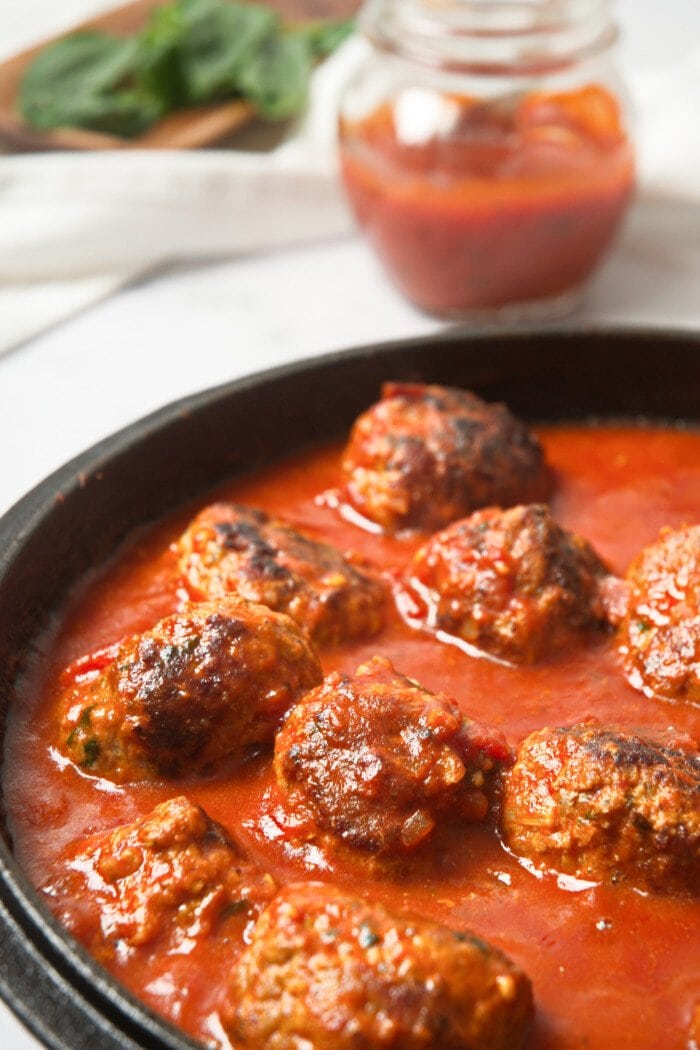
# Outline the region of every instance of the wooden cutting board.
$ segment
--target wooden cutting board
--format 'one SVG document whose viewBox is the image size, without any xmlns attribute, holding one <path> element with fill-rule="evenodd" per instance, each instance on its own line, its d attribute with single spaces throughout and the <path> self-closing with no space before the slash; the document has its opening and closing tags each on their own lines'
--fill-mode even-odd
<svg viewBox="0 0 700 1050">
<path fill-rule="evenodd" d="M 61 150 L 152 149 L 191 149 L 215 144 L 255 119 L 255 111 L 248 102 L 237 100 L 191 108 L 170 114 L 138 137 L 130 139 L 80 129 L 66 128 L 49 131 L 38 130 L 24 124 L 16 106 L 19 86 L 26 67 L 45 46 L 59 38 L 55 37 L 0 64 L 0 147 L 23 151 Z M 139 31 L 144 25 L 150 12 L 165 0 L 133 0 L 127 4 L 74 27 L 70 32 L 82 29 L 99 29 L 125 36 Z M 287 20 L 295 22 L 348 17 L 356 12 L 360 0 L 265 0 Z"/>
</svg>

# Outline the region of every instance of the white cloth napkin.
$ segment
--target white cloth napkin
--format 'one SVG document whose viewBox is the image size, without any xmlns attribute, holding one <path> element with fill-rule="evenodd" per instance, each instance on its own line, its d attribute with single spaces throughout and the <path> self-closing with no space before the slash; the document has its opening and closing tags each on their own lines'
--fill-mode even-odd
<svg viewBox="0 0 700 1050">
<path fill-rule="evenodd" d="M 362 40 L 352 38 L 315 71 L 307 115 L 289 130 L 282 143 L 270 152 L 212 150 L 195 152 L 143 151 L 31 154 L 0 157 L 0 352 L 7 350 L 140 275 L 172 260 L 260 251 L 349 232 L 354 226 L 338 181 L 335 144 L 338 95 L 365 49 Z"/>
<path fill-rule="evenodd" d="M 309 112 L 272 152 L 208 151 L 193 153 L 163 152 L 0 156 L 0 352 L 7 350 L 135 278 L 170 261 L 261 251 L 351 231 L 352 221 L 337 178 L 335 138 L 338 96 L 365 52 L 364 42 L 354 37 L 315 72 Z M 625 239 L 625 251 L 644 254 L 671 251 L 700 270 L 700 52 L 698 48 L 681 63 L 649 73 L 631 69 L 627 74 L 636 108 L 641 194 Z M 659 228 L 683 233 L 666 244 L 659 242 Z"/>
</svg>

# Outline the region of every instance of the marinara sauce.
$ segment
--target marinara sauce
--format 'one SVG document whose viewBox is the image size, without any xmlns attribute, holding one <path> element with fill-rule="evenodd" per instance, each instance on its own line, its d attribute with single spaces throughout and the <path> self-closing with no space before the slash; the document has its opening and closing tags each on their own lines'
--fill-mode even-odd
<svg viewBox="0 0 700 1050">
<path fill-rule="evenodd" d="M 552 874 L 535 874 L 504 849 L 493 824 L 439 828 L 434 844 L 418 858 L 383 873 L 360 860 L 294 844 L 282 814 L 267 751 L 205 777 L 115 785 L 80 771 L 56 750 L 55 703 L 58 677 L 70 663 L 156 621 L 177 608 L 177 582 L 170 545 L 200 507 L 192 505 L 175 517 L 130 539 L 112 562 L 73 594 L 28 671 L 9 721 L 3 773 L 5 803 L 17 858 L 37 887 L 50 878 L 65 847 L 87 835 L 135 819 L 168 798 L 184 794 L 243 841 L 251 856 L 280 882 L 321 878 L 401 911 L 436 919 L 457 929 L 471 929 L 508 953 L 532 978 L 537 1012 L 528 1050 L 691 1050 L 692 1025 L 700 1000 L 700 966 L 697 958 L 700 900 L 639 892 L 624 886 L 585 883 Z M 500 727 L 513 747 L 534 729 L 594 718 L 657 735 L 669 729 L 700 738 L 700 710 L 692 705 L 649 700 L 626 683 L 614 635 L 569 649 L 555 659 L 532 666 L 509 666 L 469 653 L 409 627 L 392 606 L 384 631 L 372 640 L 322 652 L 323 669 L 350 672 L 376 653 L 390 657 L 397 669 L 433 690 L 453 695 L 467 714 Z M 558 521 L 589 539 L 618 574 L 663 527 L 700 521 L 700 433 L 652 427 L 573 426 L 541 429 L 539 434 L 558 481 L 551 508 Z M 339 448 L 328 448 L 287 461 L 257 475 L 236 480 L 215 494 L 267 510 L 314 536 L 365 556 L 390 577 L 407 563 L 424 536 L 389 537 L 362 530 L 318 496 L 339 484 Z M 108 961 L 114 975 L 149 1005 L 205 1043 L 228 1046 L 217 1008 L 230 964 L 230 947 L 205 935 L 194 936 L 171 955 L 157 940 Z"/>
<path fill-rule="evenodd" d="M 557 315 L 575 306 L 589 276 L 608 251 L 633 191 L 634 165 L 625 90 L 614 61 L 613 46 L 617 37 L 610 0 L 510 3 L 487 0 L 367 0 L 360 21 L 368 52 L 343 94 L 339 131 L 341 172 L 356 217 L 396 286 L 420 308 L 440 316 L 489 318 Z"/>
<path fill-rule="evenodd" d="M 516 305 L 553 302 L 583 285 L 610 246 L 631 195 L 633 184 L 633 155 L 614 96 L 600 86 L 590 86 L 562 94 L 537 93 L 491 102 L 466 97 L 415 97 L 380 107 L 362 121 L 342 120 L 340 130 L 342 174 L 357 219 L 400 290 L 423 310 L 440 315 L 458 315 Z M 423 110 L 434 110 L 430 117 L 441 130 L 422 135 L 419 122 Z"/>
</svg>

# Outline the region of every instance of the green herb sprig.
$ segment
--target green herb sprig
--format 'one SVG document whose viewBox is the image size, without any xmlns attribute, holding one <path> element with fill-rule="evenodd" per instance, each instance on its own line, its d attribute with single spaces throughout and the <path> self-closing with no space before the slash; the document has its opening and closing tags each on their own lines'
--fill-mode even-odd
<svg viewBox="0 0 700 1050">
<path fill-rule="evenodd" d="M 313 64 L 333 50 L 353 31 L 353 19 L 289 27 L 272 10 L 261 5 L 230 0 L 172 0 L 154 10 L 142 32 L 126 39 L 98 31 L 80 31 L 45 48 L 27 68 L 20 87 L 18 106 L 24 120 L 35 128 L 77 127 L 129 138 L 137 136 L 167 114 L 187 107 L 234 98 L 247 99 L 263 119 L 277 121 L 296 116 L 305 109 Z"/>
</svg>

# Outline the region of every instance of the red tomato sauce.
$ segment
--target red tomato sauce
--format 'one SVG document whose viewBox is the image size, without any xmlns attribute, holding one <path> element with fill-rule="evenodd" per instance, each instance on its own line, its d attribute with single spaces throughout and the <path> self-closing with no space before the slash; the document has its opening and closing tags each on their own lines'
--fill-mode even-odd
<svg viewBox="0 0 700 1050">
<path fill-rule="evenodd" d="M 633 158 L 630 143 L 621 127 L 617 102 L 603 88 L 589 87 L 564 95 L 528 95 L 507 111 L 465 99 L 446 100 L 461 113 L 450 133 L 417 144 L 403 141 L 394 109 L 385 104 L 364 121 L 341 123 L 341 163 L 348 194 L 357 217 L 387 269 L 405 295 L 428 312 L 450 315 L 556 298 L 584 283 L 609 247 L 633 190 Z"/>
<path fill-rule="evenodd" d="M 3 775 L 6 809 L 18 859 L 36 886 L 50 878 L 62 849 L 83 835 L 134 819 L 169 797 L 184 793 L 243 841 L 253 856 L 280 881 L 325 878 L 391 906 L 476 932 L 504 950 L 530 974 L 537 1010 L 528 1050 L 689 1050 L 691 1018 L 700 996 L 698 949 L 700 902 L 646 895 L 624 887 L 583 885 L 552 874 L 534 875 L 504 850 L 492 825 L 444 828 L 424 857 L 380 875 L 365 862 L 294 848 L 280 813 L 268 753 L 206 778 L 117 786 L 82 773 L 56 753 L 52 714 L 58 678 L 67 665 L 174 610 L 177 599 L 169 546 L 197 506 L 131 540 L 108 567 L 72 598 L 23 683 L 21 701 L 10 714 Z M 512 746 L 537 727 L 568 724 L 589 716 L 654 733 L 672 729 L 700 738 L 700 709 L 647 699 L 625 683 L 613 636 L 563 655 L 552 663 L 516 668 L 472 655 L 411 629 L 393 611 L 385 631 L 375 640 L 321 654 L 324 670 L 351 670 L 376 652 L 390 656 L 399 670 L 432 689 L 452 694 L 468 714 L 501 727 Z M 700 434 L 671 429 L 579 426 L 544 429 L 539 432 L 559 483 L 552 504 L 556 518 L 588 538 L 615 570 L 621 573 L 641 547 L 655 539 L 661 526 L 700 522 Z M 422 538 L 389 538 L 362 531 L 317 496 L 338 484 L 338 448 L 311 453 L 231 484 L 217 493 L 280 514 L 307 532 L 364 555 L 390 574 L 405 564 Z M 149 1005 L 201 1040 L 229 1046 L 216 1013 L 229 959 L 217 941 L 194 938 L 187 954 L 167 955 L 151 944 L 109 964 L 114 974 Z"/>
</svg>

